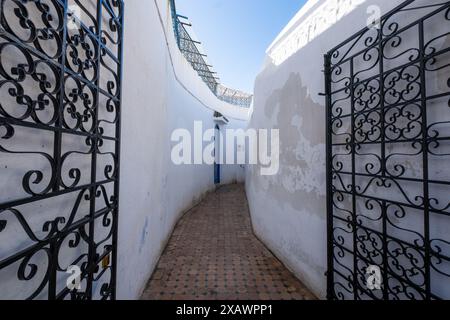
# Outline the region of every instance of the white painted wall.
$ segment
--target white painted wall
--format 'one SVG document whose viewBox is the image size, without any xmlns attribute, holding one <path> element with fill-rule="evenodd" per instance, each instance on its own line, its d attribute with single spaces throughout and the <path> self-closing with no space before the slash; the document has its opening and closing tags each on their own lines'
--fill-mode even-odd
<svg viewBox="0 0 450 320">
<path fill-rule="evenodd" d="M 267 51 L 267 57 L 263 70 L 258 76 L 255 83 L 254 110 L 249 126 L 256 128 L 280 129 L 280 172 L 274 177 L 261 177 L 257 166 L 247 167 L 246 188 L 254 229 L 260 239 L 320 298 L 325 298 L 326 294 L 326 207 L 325 161 L 325 100 L 318 94 L 324 91 L 323 65 L 324 61 L 323 55 L 331 49 L 365 26 L 368 18 L 367 9 L 369 5 L 378 5 L 384 13 L 400 4 L 401 0 L 386 1 L 382 0 L 348 0 L 344 1 L 330 0 L 310 0 L 306 5 L 277 38 Z M 435 162 L 436 172 L 444 172 L 445 161 L 441 160 L 440 165 Z M 445 232 L 433 230 L 433 235 L 448 239 Z M 437 275 L 432 282 L 438 286 L 441 278 Z M 448 289 L 440 288 L 444 296 L 448 296 Z M 441 79 L 444 86 L 446 79 L 444 75 Z M 435 219 L 435 225 L 439 228 L 440 223 Z M 448 194 L 446 190 L 440 197 Z"/>
<path fill-rule="evenodd" d="M 126 0 L 123 96 L 122 140 L 121 215 L 119 226 L 118 298 L 125 299 L 138 298 L 151 274 L 171 232 L 181 213 L 193 206 L 208 192 L 214 189 L 214 166 L 207 165 L 175 166 L 170 159 L 171 146 L 170 137 L 174 129 L 183 128 L 193 132 L 194 121 L 202 121 L 204 129 L 214 128 L 213 117 L 214 110 L 218 111 L 230 118 L 232 125 L 245 127 L 248 116 L 248 110 L 226 104 L 215 97 L 179 51 L 175 42 L 167 0 L 148 1 Z M 223 183 L 236 181 L 239 167 L 234 166 L 223 170 Z"/>
<path fill-rule="evenodd" d="M 230 141 L 230 146 L 228 146 L 227 134 L 227 130 L 235 130 L 244 129 L 249 122 L 235 119 L 229 119 L 229 123 L 226 125 L 220 124 L 220 128 L 223 139 L 223 158 L 224 164 L 221 165 L 221 184 L 223 185 L 237 183 L 244 183 L 245 179 L 245 163 L 243 164 L 237 162 L 238 140 Z M 235 164 L 227 164 L 226 160 L 227 154 L 229 151 L 234 152 L 235 156 Z M 249 146 L 243 146 L 243 145 L 239 148 L 246 148 Z"/>
</svg>

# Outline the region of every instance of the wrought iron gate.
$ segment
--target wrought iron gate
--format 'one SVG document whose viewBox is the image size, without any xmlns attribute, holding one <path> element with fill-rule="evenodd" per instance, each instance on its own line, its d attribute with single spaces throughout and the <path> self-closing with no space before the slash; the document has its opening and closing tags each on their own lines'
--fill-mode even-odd
<svg viewBox="0 0 450 320">
<path fill-rule="evenodd" d="M 327 114 L 328 270 L 327 271 L 328 299 L 422 299 L 429 300 L 450 298 L 450 86 L 450 1 L 409 0 L 405 2 L 368 27 L 354 35 L 327 53 L 325 59 Z"/>
<path fill-rule="evenodd" d="M 0 263 L 0 299 L 115 299 L 116 276 L 120 136 L 123 0 L 1 0 L 0 17 Z"/>
</svg>

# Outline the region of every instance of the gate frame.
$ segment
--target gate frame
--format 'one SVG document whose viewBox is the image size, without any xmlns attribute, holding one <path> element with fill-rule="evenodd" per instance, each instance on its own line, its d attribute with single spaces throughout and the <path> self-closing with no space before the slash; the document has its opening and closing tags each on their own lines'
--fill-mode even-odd
<svg viewBox="0 0 450 320">
<path fill-rule="evenodd" d="M 356 43 L 371 28 L 365 27 L 327 52 L 324 56 L 325 102 L 326 112 L 326 149 L 327 235 L 327 269 L 326 273 L 327 281 L 327 300 L 336 300 L 335 288 L 334 240 L 333 179 L 333 141 L 332 88 L 332 55 L 338 49 L 352 42 Z M 419 56 L 416 63 L 420 65 L 420 104 L 424 111 L 421 115 L 423 135 L 421 139 L 423 162 L 423 166 L 424 222 L 423 236 L 424 240 L 424 289 L 418 293 L 424 293 L 424 300 L 440 299 L 432 291 L 430 282 L 431 260 L 437 254 L 431 250 L 430 227 L 430 203 L 428 169 L 429 169 L 428 158 L 430 137 L 428 135 L 428 127 L 426 107 L 429 99 L 426 94 L 425 64 L 431 58 L 425 54 L 424 30 L 424 16 L 419 19 L 415 19 L 411 24 L 418 26 L 419 32 Z M 383 42 L 385 38 L 382 32 L 384 22 L 403 9 L 410 10 L 439 7 L 434 12 L 450 10 L 450 1 L 410 8 L 405 8 L 417 0 L 407 0 L 382 16 L 378 22 L 381 26 L 375 45 L 383 53 Z M 384 300 L 388 299 L 388 277 L 393 275 L 387 268 L 387 250 L 386 211 L 384 207 L 383 218 L 383 232 L 384 236 L 383 243 L 383 280 L 382 287 Z M 351 69 L 350 74 L 350 83 L 347 87 L 351 89 L 351 110 L 352 114 L 351 127 L 351 142 L 347 143 L 352 147 L 350 153 L 353 158 L 357 154 L 355 148 L 359 142 L 355 142 L 354 115 L 354 106 L 353 95 L 355 90 L 353 80 L 354 76 Z M 380 105 L 373 110 L 380 110 L 380 123 L 384 123 L 384 81 L 386 72 L 383 68 L 382 62 L 384 58 L 383 55 L 374 68 L 381 64 L 380 71 L 377 75 L 382 80 L 380 86 L 381 96 Z M 357 224 L 356 218 L 355 207 L 352 212 L 353 221 L 348 223 L 352 225 L 353 245 L 356 247 L 357 228 L 368 228 Z M 355 262 L 352 270 L 354 298 L 356 301 L 359 297 L 358 292 L 357 263 Z M 352 173 L 353 178 L 351 196 L 355 198 L 355 176 L 356 171 L 353 166 Z M 350 253 L 355 261 L 356 249 Z M 386 133 L 382 132 L 383 140 Z M 380 199 L 385 202 L 390 200 Z M 387 166 L 384 162 L 381 166 Z M 391 177 L 392 181 L 397 178 Z M 381 41 L 379 38 L 381 32 Z M 348 50 L 351 52 L 352 47 Z"/>
<path fill-rule="evenodd" d="M 83 7 L 81 13 L 88 13 L 92 28 L 76 17 L 79 34 L 78 39 L 71 39 L 72 46 L 76 47 L 85 41 L 83 37 L 89 38 L 92 44 L 91 55 L 85 57 L 95 66 L 82 66 L 79 72 L 72 70 L 67 61 L 70 57 L 68 51 L 68 22 L 74 18 L 69 12 L 69 0 L 51 0 L 51 4 L 55 7 L 58 15 L 58 28 L 46 26 L 50 36 L 58 34 L 57 45 L 61 50 L 61 54 L 51 58 L 42 48 L 36 46 L 36 40 L 27 42 L 18 38 L 7 22 L 2 20 L 0 26 L 0 33 L 3 43 L 10 43 L 27 53 L 34 64 L 38 58 L 56 68 L 59 78 L 55 79 L 55 113 L 56 119 L 53 123 L 45 124 L 15 118 L 6 114 L 0 114 L 0 125 L 6 128 L 6 136 L 0 138 L 9 139 L 14 135 L 14 127 L 26 128 L 55 133 L 52 140 L 53 150 L 48 155 L 52 160 L 52 175 L 48 191 L 38 194 L 27 191 L 28 197 L 0 203 L 0 214 L 7 211 L 16 210 L 19 223 L 29 236 L 33 243 L 21 251 L 16 251 L 0 261 L 0 270 L 20 262 L 17 273 L 18 281 L 30 281 L 40 267 L 29 262 L 33 255 L 44 249 L 47 255 L 48 263 L 43 281 L 28 299 L 33 299 L 41 295 L 46 287 L 49 301 L 70 298 L 76 300 L 92 300 L 93 283 L 99 279 L 106 270 L 110 269 L 110 279 L 100 287 L 102 299 L 116 300 L 119 208 L 121 124 L 122 104 L 123 49 L 124 33 L 124 0 L 96 0 L 96 13 Z M 32 203 L 38 205 L 42 200 L 56 198 L 67 194 L 73 194 L 75 198 L 85 199 L 89 204 L 83 219 L 72 220 L 78 213 L 71 207 L 67 207 L 71 217 L 67 223 L 57 216 L 53 221 L 38 222 L 41 228 L 50 229 L 43 239 L 33 240 L 27 228 L 31 226 L 16 207 Z M 82 265 L 80 277 L 88 283 L 83 292 L 77 292 L 66 287 L 60 291 L 57 286 L 59 267 L 58 259 L 63 241 L 73 234 L 76 238 L 73 243 L 84 241 L 88 249 L 76 261 L 86 256 L 88 260 Z M 78 184 L 79 180 L 72 186 L 65 186 L 62 180 L 62 168 L 65 156 L 72 151 L 62 154 L 63 135 L 86 137 L 86 145 L 90 147 L 90 179 L 88 184 Z M 88 87 L 91 91 L 94 102 L 90 108 L 92 119 L 92 128 L 84 130 L 79 127 L 73 129 L 64 124 L 65 87 L 65 79 L 71 76 L 82 89 Z M 97 176 L 97 155 L 104 140 L 114 141 L 113 166 L 105 167 L 105 180 L 101 181 Z M 99 119 L 100 93 L 113 105 L 104 106 L 116 112 L 112 130 L 116 137 L 105 136 L 99 124 L 105 119 Z M 107 57 L 113 61 L 115 69 L 110 69 L 115 81 L 107 80 L 107 88 L 101 88 L 100 77 L 102 66 L 108 69 L 108 62 L 102 61 L 103 57 Z M 108 228 L 109 236 L 96 242 L 94 236 L 94 224 L 101 218 L 108 220 L 103 226 Z M 25 8 L 27 4 L 38 6 L 42 6 L 39 10 L 42 16 L 32 17 L 38 19 L 48 19 L 47 23 L 56 17 L 44 17 L 43 11 L 49 13 L 42 3 L 33 4 L 29 1 L 22 4 Z M 82 74 L 84 67 L 97 69 L 92 80 Z M 105 197 L 105 207 L 100 210 L 96 208 L 96 198 L 101 196 Z M 0 235 L 8 224 L 8 220 L 0 220 Z M 111 198 L 106 199 L 108 195 L 103 185 L 111 184 Z M 102 28 L 102 19 L 110 23 L 110 29 L 106 30 Z M 37 28 L 41 32 L 35 37 L 42 36 L 45 40 L 45 27 Z M 10 153 L 38 153 L 36 152 L 12 152 L 0 150 L 0 156 L 3 152 Z M 31 68 L 28 76 L 35 76 L 37 71 Z M 29 14 L 16 9 L 16 16 Z M 114 51 L 108 48 L 108 41 L 114 44 Z M 75 4 L 81 7 L 83 1 L 75 0 Z M 59 223 L 66 223 L 62 229 L 58 229 Z M 30 25 L 24 24 L 23 29 L 30 29 Z M 78 65 L 86 62 L 79 58 Z M 76 116 L 82 117 L 75 109 Z M 104 252 L 99 252 L 101 244 Z M 111 34 L 118 38 L 110 38 Z M 99 266 L 104 270 L 98 271 Z"/>
</svg>

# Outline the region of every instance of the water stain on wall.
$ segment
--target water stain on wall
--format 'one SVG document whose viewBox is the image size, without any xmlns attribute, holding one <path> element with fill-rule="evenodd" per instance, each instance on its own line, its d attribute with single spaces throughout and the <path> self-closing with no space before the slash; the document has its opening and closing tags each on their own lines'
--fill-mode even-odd
<svg viewBox="0 0 450 320">
<path fill-rule="evenodd" d="M 269 177 L 263 177 L 259 175 L 259 170 L 253 170 L 254 187 L 270 194 L 280 203 L 281 207 L 287 204 L 298 210 L 310 212 L 325 217 L 326 190 L 325 181 L 325 107 L 313 101 L 306 87 L 302 85 L 302 79 L 298 73 L 291 73 L 288 79 L 282 88 L 273 91 L 266 101 L 264 107 L 264 115 L 256 115 L 255 119 L 265 116 L 263 123 L 271 122 L 271 128 L 280 129 L 280 170 L 277 176 Z M 256 114 L 259 109 L 255 108 Z"/>
<path fill-rule="evenodd" d="M 140 242 L 139 248 L 139 252 L 140 254 L 143 250 L 145 246 L 147 237 L 149 233 L 149 219 L 150 218 L 146 217 L 144 226 L 142 230 Z"/>
</svg>

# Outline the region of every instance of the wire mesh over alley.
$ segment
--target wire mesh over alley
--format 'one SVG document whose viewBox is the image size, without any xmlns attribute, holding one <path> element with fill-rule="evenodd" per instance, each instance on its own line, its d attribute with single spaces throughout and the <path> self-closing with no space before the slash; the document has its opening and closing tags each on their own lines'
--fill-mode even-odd
<svg viewBox="0 0 450 320">
<path fill-rule="evenodd" d="M 245 192 L 243 185 L 237 184 L 222 187 L 215 192 L 210 194 L 203 202 L 185 215 L 178 224 L 160 261 L 142 297 L 145 300 L 194 300 L 198 299 L 221 300 L 230 300 L 234 299 L 245 300 L 267 300 L 316 299 L 302 283 L 291 274 L 253 234 Z"/>
</svg>

